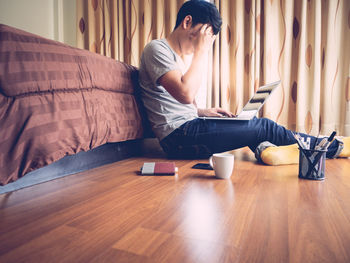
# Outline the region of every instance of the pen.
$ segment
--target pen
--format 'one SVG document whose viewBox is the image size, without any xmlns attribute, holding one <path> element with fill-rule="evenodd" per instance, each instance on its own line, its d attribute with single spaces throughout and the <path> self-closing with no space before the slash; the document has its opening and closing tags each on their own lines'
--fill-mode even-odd
<svg viewBox="0 0 350 263">
<path fill-rule="evenodd" d="M 311 138 L 309 137 L 307 137 L 305 141 L 307 149 L 310 149 L 311 142 Z"/>
<path fill-rule="evenodd" d="M 328 137 L 323 138 L 320 143 L 316 146 L 315 150 L 326 150 L 336 134 L 336 131 L 333 131 L 331 135 L 327 138 Z"/>
<path fill-rule="evenodd" d="M 307 140 L 308 138 L 306 140 L 298 134 L 294 135 L 296 136 L 302 145 L 304 149 L 309 149 L 309 141 Z"/>
<path fill-rule="evenodd" d="M 314 143 L 313 144 L 312 150 L 315 150 L 316 145 L 320 134 L 320 130 L 318 134 L 318 135 Z"/>
<path fill-rule="evenodd" d="M 318 145 L 317 143 L 317 147 L 316 145 L 315 150 L 321 150 L 322 148 L 326 143 L 328 138 L 326 136 L 325 139 L 324 137 Z"/>
<path fill-rule="evenodd" d="M 329 146 L 333 140 L 336 134 L 335 130 L 330 136 L 323 147 L 322 146 L 321 150 L 327 150 Z"/>
<path fill-rule="evenodd" d="M 292 132 L 292 133 L 298 144 L 300 148 L 305 149 L 306 149 L 306 147 L 303 141 L 301 141 L 299 137 L 296 133 Z"/>
</svg>

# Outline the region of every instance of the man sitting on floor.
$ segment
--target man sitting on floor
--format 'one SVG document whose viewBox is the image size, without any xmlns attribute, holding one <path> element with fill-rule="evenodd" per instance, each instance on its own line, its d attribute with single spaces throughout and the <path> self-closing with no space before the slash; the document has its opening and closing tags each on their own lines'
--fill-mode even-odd
<svg viewBox="0 0 350 263">
<path fill-rule="evenodd" d="M 202 79 L 203 66 L 207 65 L 206 56 L 221 28 L 222 22 L 219 12 L 214 4 L 199 0 L 193 0 L 184 3 L 178 13 L 175 28 L 167 38 L 151 41 L 145 48 L 142 54 L 140 68 L 139 81 L 141 88 L 142 99 L 152 128 L 165 152 L 172 158 L 206 158 L 214 153 L 228 151 L 247 146 L 256 153 L 257 158 L 267 164 L 273 165 L 297 163 L 299 154 L 295 139 L 291 131 L 266 118 L 254 118 L 248 121 L 228 121 L 199 119 L 198 116 L 232 116 L 233 114 L 223 109 L 218 108 L 206 109 L 197 109 L 195 102 L 195 97 Z M 350 136 L 342 141 L 338 139 L 333 141 L 329 146 L 326 156 L 330 158 L 350 156 Z M 310 138 L 312 146 L 318 138 L 305 134 L 298 133 L 303 138 Z M 183 57 L 192 54 L 193 58 L 189 65 L 185 65 Z"/>
</svg>

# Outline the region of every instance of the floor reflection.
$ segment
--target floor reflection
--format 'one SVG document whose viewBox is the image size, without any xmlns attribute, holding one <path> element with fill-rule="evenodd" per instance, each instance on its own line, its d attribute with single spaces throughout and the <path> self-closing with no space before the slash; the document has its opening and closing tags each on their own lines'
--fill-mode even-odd
<svg viewBox="0 0 350 263">
<path fill-rule="evenodd" d="M 224 225 L 228 215 L 226 209 L 234 204 L 234 189 L 232 181 L 230 179 L 226 180 L 221 180 L 217 179 L 217 183 L 209 184 L 202 181 L 199 183 L 194 183 L 191 187 L 191 191 L 184 192 L 183 201 L 183 205 L 181 209 L 181 214 L 184 219 L 177 232 L 181 232 L 181 235 L 191 238 L 203 240 L 211 242 L 220 242 Z"/>
</svg>

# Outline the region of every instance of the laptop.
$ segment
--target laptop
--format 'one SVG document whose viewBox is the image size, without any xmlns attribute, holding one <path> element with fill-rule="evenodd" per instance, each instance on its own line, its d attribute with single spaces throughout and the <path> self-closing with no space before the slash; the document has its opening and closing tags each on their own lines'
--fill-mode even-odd
<svg viewBox="0 0 350 263">
<path fill-rule="evenodd" d="M 275 82 L 259 87 L 253 96 L 243 108 L 242 110 L 237 116 L 233 117 L 224 117 L 226 116 L 218 117 L 200 117 L 198 118 L 209 120 L 243 120 L 247 121 L 253 118 L 259 111 L 272 93 L 281 82 L 280 80 Z"/>
</svg>

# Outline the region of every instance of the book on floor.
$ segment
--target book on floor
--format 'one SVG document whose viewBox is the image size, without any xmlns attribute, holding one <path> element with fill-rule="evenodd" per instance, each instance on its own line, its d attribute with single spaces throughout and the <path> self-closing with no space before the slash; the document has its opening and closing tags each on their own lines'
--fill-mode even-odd
<svg viewBox="0 0 350 263">
<path fill-rule="evenodd" d="M 145 162 L 141 168 L 141 175 L 174 175 L 177 173 L 178 169 L 175 165 L 175 163 L 173 162 Z"/>
</svg>

